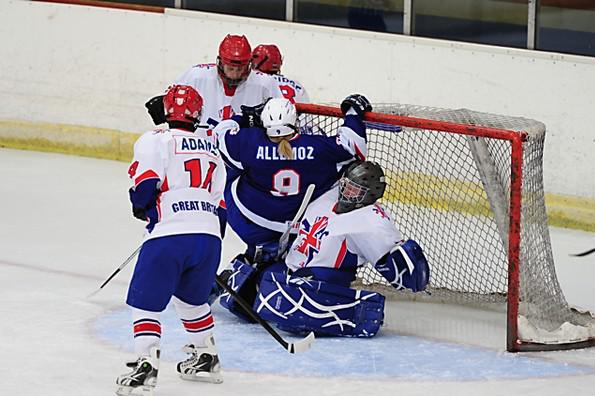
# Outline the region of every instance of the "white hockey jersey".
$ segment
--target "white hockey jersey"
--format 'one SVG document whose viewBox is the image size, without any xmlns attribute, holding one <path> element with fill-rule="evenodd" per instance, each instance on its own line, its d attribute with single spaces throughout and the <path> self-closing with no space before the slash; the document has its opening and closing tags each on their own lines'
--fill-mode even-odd
<svg viewBox="0 0 595 396">
<path fill-rule="evenodd" d="M 378 203 L 360 208 L 347 213 L 337 214 L 334 210 L 337 204 L 338 196 L 338 186 L 328 191 L 308 206 L 300 225 L 297 238 L 292 245 L 285 260 L 287 267 L 293 271 L 306 267 L 317 267 L 338 268 L 353 267 L 368 262 L 375 263 L 398 243 L 402 240 L 402 236 L 383 206 Z"/>
<path fill-rule="evenodd" d="M 277 82 L 280 90 L 285 98 L 289 100 L 293 103 L 309 103 L 310 101 L 309 95 L 303 85 L 296 80 L 293 80 L 281 74 L 271 75 Z"/>
<path fill-rule="evenodd" d="M 197 64 L 176 80 L 175 84 L 189 85 L 196 89 L 202 97 L 204 101 L 200 122 L 201 125 L 215 126 L 222 120 L 228 119 L 233 115 L 241 113 L 240 105 L 255 106 L 263 102 L 270 97 L 283 97 L 276 80 L 272 76 L 256 71 L 251 71 L 247 79 L 234 90 L 227 90 L 219 76 L 216 64 Z"/>
<path fill-rule="evenodd" d="M 157 186 L 161 191 L 157 200 L 158 221 L 154 228 L 145 238 L 149 239 L 169 235 L 195 233 L 205 233 L 220 237 L 220 225 L 217 211 L 222 201 L 226 177 L 226 170 L 215 141 L 209 130 L 200 128 L 194 132 L 164 128 L 146 132 L 134 143 L 134 158 L 128 173 L 135 187 L 145 180 L 159 178 Z"/>
</svg>

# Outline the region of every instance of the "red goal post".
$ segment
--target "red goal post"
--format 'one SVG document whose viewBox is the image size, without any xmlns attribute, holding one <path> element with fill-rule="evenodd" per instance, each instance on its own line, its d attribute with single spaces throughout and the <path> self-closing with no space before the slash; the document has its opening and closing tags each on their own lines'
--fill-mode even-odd
<svg viewBox="0 0 595 396">
<path fill-rule="evenodd" d="M 404 235 L 419 241 L 428 256 L 432 272 L 430 283 L 431 300 L 483 306 L 505 305 L 507 313 L 507 350 L 512 352 L 579 348 L 595 346 L 595 324 L 592 314 L 569 308 L 556 277 L 545 209 L 542 170 L 542 161 L 545 126 L 540 122 L 524 118 L 477 112 L 465 109 L 443 109 L 400 104 L 375 104 L 374 111 L 365 115 L 368 131 L 368 159 L 379 162 L 386 171 L 388 187 L 383 202 L 391 211 Z M 297 104 L 302 131 L 322 131 L 333 135 L 341 124 L 342 114 L 339 108 L 313 104 Z M 363 287 L 381 287 L 385 293 L 408 294 L 391 290 L 370 264 L 358 273 Z"/>
</svg>

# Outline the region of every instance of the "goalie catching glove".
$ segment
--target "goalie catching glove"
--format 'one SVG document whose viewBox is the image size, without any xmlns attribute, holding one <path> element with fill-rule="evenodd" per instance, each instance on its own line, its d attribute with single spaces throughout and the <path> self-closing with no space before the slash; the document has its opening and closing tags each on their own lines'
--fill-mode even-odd
<svg viewBox="0 0 595 396">
<path fill-rule="evenodd" d="M 366 97 L 360 94 L 352 94 L 345 98 L 341 103 L 341 110 L 344 115 L 346 115 L 349 109 L 353 109 L 357 114 L 361 118 L 363 118 L 365 112 L 369 112 L 373 110 L 372 106 L 369 101 Z"/>
</svg>

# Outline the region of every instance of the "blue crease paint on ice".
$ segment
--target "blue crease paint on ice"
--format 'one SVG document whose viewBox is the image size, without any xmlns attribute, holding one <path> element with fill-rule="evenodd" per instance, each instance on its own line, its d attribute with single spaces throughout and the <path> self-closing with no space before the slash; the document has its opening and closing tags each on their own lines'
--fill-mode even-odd
<svg viewBox="0 0 595 396">
<path fill-rule="evenodd" d="M 267 333 L 257 324 L 244 323 L 215 304 L 213 310 L 216 325 L 215 336 L 223 368 L 229 370 L 298 376 L 341 377 L 375 380 L 397 378 L 421 381 L 428 380 L 470 380 L 515 379 L 576 375 L 592 373 L 591 368 L 555 362 L 542 359 L 459 344 L 441 342 L 410 336 L 404 336 L 383 332 L 371 339 L 327 338 L 319 337 L 308 352 L 290 355 Z M 132 352 L 132 334 L 129 308 L 124 306 L 99 317 L 92 325 L 95 336 L 120 348 Z M 188 340 L 174 309 L 170 306 L 162 316 L 162 336 L 161 343 L 163 359 L 174 361 L 183 359 L 185 355 L 179 350 Z M 294 337 L 286 333 L 281 333 L 289 340 Z"/>
</svg>

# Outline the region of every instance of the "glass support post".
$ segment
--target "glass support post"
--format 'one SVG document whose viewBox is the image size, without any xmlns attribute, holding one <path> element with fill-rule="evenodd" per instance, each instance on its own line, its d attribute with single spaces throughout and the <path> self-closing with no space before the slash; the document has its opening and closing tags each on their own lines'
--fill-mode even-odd
<svg viewBox="0 0 595 396">
<path fill-rule="evenodd" d="M 528 5 L 527 41 L 527 48 L 532 50 L 536 49 L 538 41 L 538 12 L 540 0 L 529 0 Z"/>
<path fill-rule="evenodd" d="M 294 21 L 294 0 L 286 0 L 286 11 L 285 16 L 286 14 L 285 20 L 290 22 Z"/>
<path fill-rule="evenodd" d="M 413 10 L 413 0 L 404 0 L 403 9 L 403 35 L 411 35 L 414 33 L 413 14 L 412 10 Z"/>
</svg>

